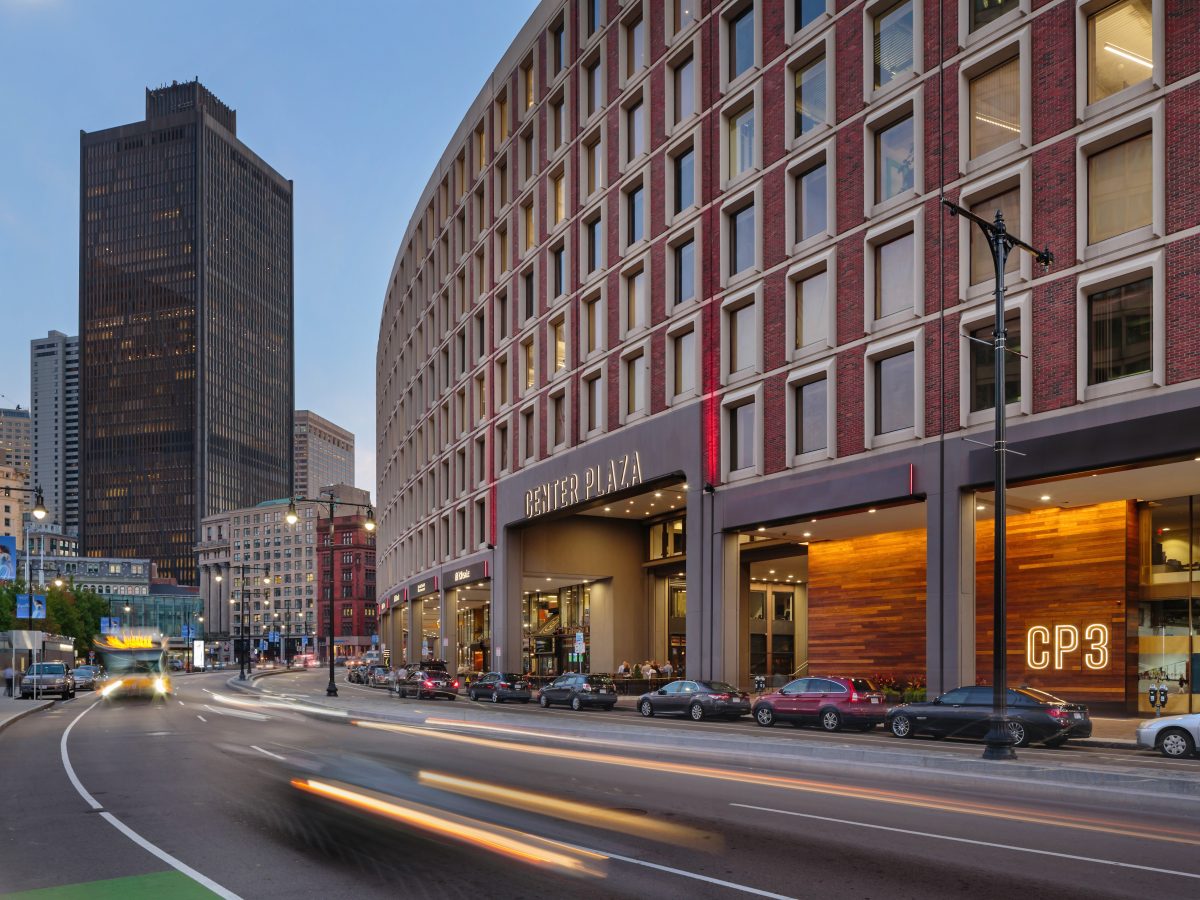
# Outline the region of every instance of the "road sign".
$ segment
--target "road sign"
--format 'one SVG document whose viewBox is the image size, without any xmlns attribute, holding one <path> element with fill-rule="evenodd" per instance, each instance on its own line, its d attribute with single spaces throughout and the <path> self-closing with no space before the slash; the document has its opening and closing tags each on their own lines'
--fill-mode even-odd
<svg viewBox="0 0 1200 900">
<path fill-rule="evenodd" d="M 259 644 L 259 648 L 260 652 L 266 652 L 267 648 L 267 642 L 260 639 Z"/>
<path fill-rule="evenodd" d="M 576 654 L 583 654 L 585 651 L 585 639 L 583 631 L 578 631 L 575 633 L 574 652 Z"/>
<path fill-rule="evenodd" d="M 377 645 L 379 642 L 379 638 L 378 634 L 371 634 L 371 641 L 372 645 Z"/>
<path fill-rule="evenodd" d="M 306 635 L 302 637 L 301 644 L 302 646 L 307 647 L 309 640 L 308 636 Z"/>
</svg>

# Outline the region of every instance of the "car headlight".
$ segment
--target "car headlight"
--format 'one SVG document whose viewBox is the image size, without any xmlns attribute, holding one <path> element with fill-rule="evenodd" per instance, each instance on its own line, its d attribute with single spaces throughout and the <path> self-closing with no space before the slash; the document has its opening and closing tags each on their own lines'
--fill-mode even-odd
<svg viewBox="0 0 1200 900">
<path fill-rule="evenodd" d="M 168 686 L 166 680 L 161 677 L 155 678 L 154 687 L 156 692 L 159 693 L 164 694 L 168 692 Z"/>
</svg>

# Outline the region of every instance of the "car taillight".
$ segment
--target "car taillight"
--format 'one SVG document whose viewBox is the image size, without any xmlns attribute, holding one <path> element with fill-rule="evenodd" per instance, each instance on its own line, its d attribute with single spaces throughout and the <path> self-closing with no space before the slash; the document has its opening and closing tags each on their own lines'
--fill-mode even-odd
<svg viewBox="0 0 1200 900">
<path fill-rule="evenodd" d="M 509 688 L 510 684 L 502 681 L 498 683 L 498 687 L 505 688 Z"/>
<path fill-rule="evenodd" d="M 456 680 L 452 682 L 452 687 L 456 689 L 459 688 L 459 682 Z"/>
<path fill-rule="evenodd" d="M 431 680 L 425 680 L 422 685 L 426 688 L 432 688 L 435 686 Z"/>
<path fill-rule="evenodd" d="M 720 693 L 716 694 L 711 694 L 712 699 L 724 701 L 729 700 L 731 695 L 727 693 Z"/>
<path fill-rule="evenodd" d="M 586 692 L 590 692 L 593 690 L 590 684 L 585 683 L 582 687 L 582 691 Z"/>
<path fill-rule="evenodd" d="M 860 702 L 860 698 L 856 691 L 852 691 L 850 697 L 850 702 L 855 703 Z"/>
<path fill-rule="evenodd" d="M 1070 718 L 1070 712 L 1064 708 L 1058 707 L 1051 707 L 1048 711 L 1049 715 L 1054 718 Z"/>
</svg>

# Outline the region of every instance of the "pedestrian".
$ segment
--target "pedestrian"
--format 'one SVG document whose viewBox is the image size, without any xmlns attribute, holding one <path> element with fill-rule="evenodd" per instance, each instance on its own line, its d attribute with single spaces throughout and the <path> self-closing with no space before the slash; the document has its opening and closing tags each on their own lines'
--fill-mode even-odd
<svg viewBox="0 0 1200 900">
<path fill-rule="evenodd" d="M 673 667 L 668 659 L 661 667 L 661 674 L 664 679 L 671 679 L 673 675 Z"/>
<path fill-rule="evenodd" d="M 5 688 L 6 696 L 13 697 L 14 670 L 10 664 L 4 668 Z"/>
<path fill-rule="evenodd" d="M 653 679 L 657 674 L 653 662 L 649 660 L 642 665 L 642 676 L 647 679 Z"/>
<path fill-rule="evenodd" d="M 630 674 L 630 667 L 628 661 L 622 661 L 622 663 L 618 666 L 617 671 L 617 675 L 622 675 L 628 677 Z"/>
</svg>

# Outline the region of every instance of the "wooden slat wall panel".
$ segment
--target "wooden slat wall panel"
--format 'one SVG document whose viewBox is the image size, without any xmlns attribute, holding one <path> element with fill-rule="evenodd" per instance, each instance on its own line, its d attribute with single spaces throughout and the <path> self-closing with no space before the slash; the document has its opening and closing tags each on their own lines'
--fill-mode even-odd
<svg viewBox="0 0 1200 900">
<path fill-rule="evenodd" d="M 1008 568 L 1007 621 L 1010 685 L 1028 684 L 1075 701 L 1121 705 L 1126 701 L 1126 629 L 1129 503 L 1121 501 L 1073 509 L 1048 509 L 1008 516 Z M 1109 664 L 1104 671 L 1090 671 L 1082 665 L 1082 650 L 1065 656 L 1063 670 L 1026 668 L 1026 632 L 1030 625 L 1087 624 L 1100 621 L 1110 627 Z M 979 683 L 991 683 L 993 612 L 993 521 L 978 521 L 976 534 L 977 672 Z"/>
<path fill-rule="evenodd" d="M 922 530 L 811 544 L 809 548 L 809 673 L 909 676 L 925 674 L 926 536 Z"/>
</svg>

